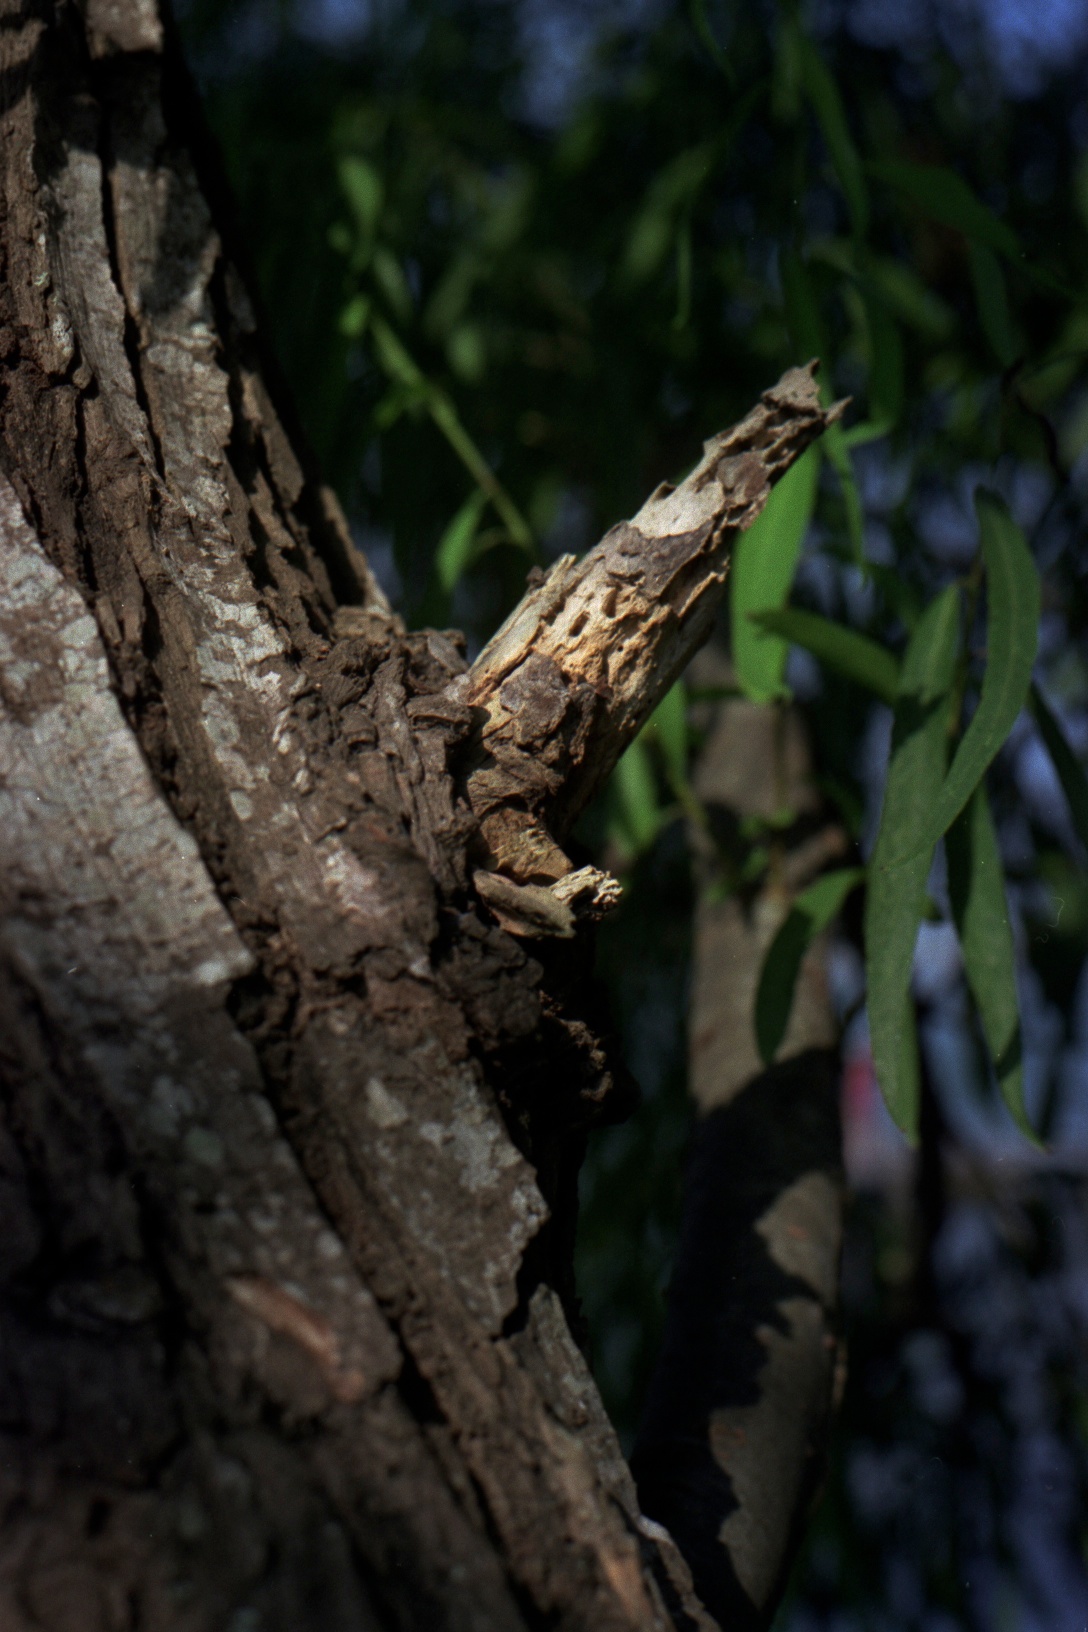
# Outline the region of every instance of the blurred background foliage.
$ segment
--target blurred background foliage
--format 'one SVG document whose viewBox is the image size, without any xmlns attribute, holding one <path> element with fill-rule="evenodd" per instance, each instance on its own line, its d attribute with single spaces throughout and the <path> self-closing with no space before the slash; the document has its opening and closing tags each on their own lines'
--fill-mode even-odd
<svg viewBox="0 0 1088 1632">
<path fill-rule="evenodd" d="M 1083 0 L 764 0 L 186 0 L 178 20 L 231 176 L 268 325 L 307 434 L 381 580 L 410 623 L 456 624 L 478 648 L 522 594 L 528 567 L 582 549 L 697 459 L 702 439 L 739 418 L 785 367 L 819 355 L 826 397 L 851 396 L 849 415 L 776 495 L 773 522 L 745 536 L 720 634 L 733 665 L 727 685 L 674 690 L 581 826 L 580 841 L 625 877 L 625 902 L 600 934 L 600 964 L 645 1101 L 634 1121 L 598 1136 L 586 1164 L 579 1267 L 597 1374 L 620 1432 L 630 1435 L 656 1340 L 678 1213 L 686 1130 L 685 1027 L 694 883 L 690 824 L 706 823 L 687 780 L 715 697 L 736 688 L 776 709 L 792 696 L 805 712 L 822 789 L 866 862 L 943 794 L 950 745 L 972 760 L 905 892 L 875 897 L 896 969 L 869 962 L 869 1022 L 856 869 L 795 906 L 792 948 L 842 907 L 828 967 L 843 1026 L 847 1161 L 856 1196 L 844 1268 L 852 1363 L 834 1470 L 782 1620 L 874 1625 L 1083 1626 L 1088 1619 L 1088 1410 L 1085 1391 L 1088 1249 L 1083 1171 L 1088 1147 L 1088 783 L 1088 578 L 1088 4 Z M 929 775 L 894 757 L 904 746 L 902 674 L 947 662 Z M 918 1117 L 918 1065 L 898 1077 L 908 982 L 921 1043 L 921 1154 L 912 1158 L 874 1093 L 874 1062 L 907 1124 Z M 774 833 L 751 824 L 717 870 L 721 891 L 759 878 Z M 772 1048 L 797 961 L 786 943 L 764 979 L 761 1038 Z M 1020 1134 L 998 1091 L 1047 1138 L 1046 1154 Z M 946 851 L 937 841 L 968 799 Z"/>
</svg>

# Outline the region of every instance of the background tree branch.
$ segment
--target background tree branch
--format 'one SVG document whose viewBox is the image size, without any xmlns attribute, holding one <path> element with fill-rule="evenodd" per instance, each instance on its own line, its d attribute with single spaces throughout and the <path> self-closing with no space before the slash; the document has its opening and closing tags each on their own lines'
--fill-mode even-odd
<svg viewBox="0 0 1088 1632">
<path fill-rule="evenodd" d="M 722 1626 L 756 1628 L 769 1625 L 824 1466 L 831 1425 L 843 1203 L 836 1026 L 828 995 L 821 942 L 805 954 L 787 1033 L 769 1070 L 759 1058 L 754 1029 L 756 986 L 766 953 L 798 890 L 846 843 L 836 825 L 822 825 L 802 723 L 795 711 L 764 708 L 737 698 L 716 706 L 693 782 L 717 831 L 745 820 L 790 820 L 761 888 L 714 896 L 720 868 L 705 841 L 693 948 L 694 978 L 689 1017 L 689 1073 L 698 1116 L 686 1165 L 683 1220 L 669 1292 L 665 1332 L 632 1459 L 641 1505 L 676 1538 L 691 1565 L 698 1594 Z M 728 668 L 708 652 L 699 675 L 720 680 Z"/>
</svg>

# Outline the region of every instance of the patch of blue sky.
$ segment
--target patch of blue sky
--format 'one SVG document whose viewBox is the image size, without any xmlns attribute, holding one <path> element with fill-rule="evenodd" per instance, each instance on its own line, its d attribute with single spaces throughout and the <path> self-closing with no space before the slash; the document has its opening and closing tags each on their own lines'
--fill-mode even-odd
<svg viewBox="0 0 1088 1632">
<path fill-rule="evenodd" d="M 978 64 L 980 59 L 995 71 L 1006 94 L 1015 97 L 1037 96 L 1050 76 L 1072 66 L 1088 47 L 1088 3 L 1084 0 L 899 0 L 892 6 L 885 0 L 847 0 L 843 21 L 856 38 L 873 46 L 897 48 L 912 56 L 924 52 L 937 41 L 965 66 Z"/>
</svg>

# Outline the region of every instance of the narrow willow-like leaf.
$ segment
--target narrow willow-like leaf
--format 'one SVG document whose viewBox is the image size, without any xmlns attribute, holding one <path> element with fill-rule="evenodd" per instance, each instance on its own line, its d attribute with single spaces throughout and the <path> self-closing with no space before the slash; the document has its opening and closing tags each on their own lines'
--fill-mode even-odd
<svg viewBox="0 0 1088 1632">
<path fill-rule="evenodd" d="M 1012 260 L 1020 261 L 1021 253 L 1019 242 L 1011 228 L 978 199 L 967 183 L 956 172 L 942 166 L 890 160 L 873 162 L 868 166 L 870 173 L 907 193 L 931 219 L 959 230 L 971 239 Z"/>
<path fill-rule="evenodd" d="M 902 410 L 904 391 L 904 361 L 902 341 L 897 323 L 885 304 L 870 285 L 864 292 L 871 353 L 869 387 L 870 416 L 875 424 L 889 430 L 898 423 Z"/>
<path fill-rule="evenodd" d="M 994 253 L 984 245 L 972 243 L 970 247 L 970 263 L 980 324 L 997 360 L 1003 369 L 1007 369 L 1016 358 L 1019 349 L 1010 312 L 1004 272 Z"/>
<path fill-rule="evenodd" d="M 378 359 L 389 378 L 401 386 L 425 391 L 428 386 L 425 376 L 387 322 L 383 318 L 375 317 L 371 326 Z"/>
<path fill-rule="evenodd" d="M 780 266 L 787 322 L 798 361 L 816 357 L 828 364 L 831 355 L 827 335 L 809 268 L 795 251 L 790 250 L 781 255 Z M 864 555 L 863 515 L 846 433 L 839 421 L 827 427 L 820 444 L 839 480 L 847 522 L 847 528 L 856 564 L 862 565 Z M 820 381 L 821 401 L 829 407 L 834 395 L 829 367 L 825 366 Z"/>
<path fill-rule="evenodd" d="M 359 339 L 365 331 L 369 318 L 372 304 L 370 298 L 362 293 L 357 293 L 347 303 L 341 311 L 338 326 L 341 334 L 350 339 Z"/>
<path fill-rule="evenodd" d="M 949 895 L 963 954 L 965 972 L 978 1012 L 1001 1092 L 1021 1129 L 1032 1132 L 1024 1111 L 1020 1020 L 1015 979 L 1014 947 L 1005 893 L 1003 869 L 985 787 L 981 784 L 946 835 Z"/>
<path fill-rule="evenodd" d="M 919 1084 L 910 1003 L 910 979 L 916 940 L 926 903 L 926 884 L 936 841 L 918 847 L 918 834 L 926 831 L 944 777 L 951 694 L 958 645 L 959 593 L 952 585 L 928 605 L 907 646 L 897 692 L 890 759 L 879 831 L 868 871 L 865 920 L 867 999 L 872 1051 L 877 1077 L 894 1120 L 912 1137 L 917 1127 Z"/>
<path fill-rule="evenodd" d="M 482 489 L 476 488 L 455 515 L 438 544 L 435 555 L 435 570 L 442 589 L 448 594 L 455 586 L 472 561 L 479 522 L 488 498 Z"/>
<path fill-rule="evenodd" d="M 673 243 L 679 218 L 689 212 L 717 166 L 726 159 L 741 130 L 766 92 L 766 81 L 759 80 L 748 87 L 735 103 L 729 116 L 719 128 L 716 136 L 678 154 L 660 170 L 651 182 L 630 229 L 626 246 L 619 268 L 619 281 L 633 287 L 643 283 L 658 270 Z M 724 57 L 721 65 L 728 71 Z"/>
<path fill-rule="evenodd" d="M 342 159 L 338 167 L 339 180 L 358 224 L 365 235 L 372 235 L 380 218 L 384 202 L 385 192 L 382 176 L 369 161 L 359 156 L 350 156 Z"/>
<path fill-rule="evenodd" d="M 792 608 L 752 614 L 752 620 L 768 632 L 804 648 L 826 665 L 859 684 L 889 704 L 894 703 L 899 677 L 899 665 L 894 655 L 878 643 L 856 631 L 811 612 Z"/>
<path fill-rule="evenodd" d="M 924 610 L 924 602 L 919 592 L 892 567 L 869 561 L 867 565 L 868 574 L 881 592 L 888 607 L 903 623 L 908 632 L 915 628 Z"/>
<path fill-rule="evenodd" d="M 830 355 L 826 332 L 808 267 L 795 250 L 788 249 L 780 257 L 780 269 L 787 322 L 796 357 L 799 361 L 818 356 L 825 364 L 820 383 L 821 397 L 827 406 L 831 400 L 831 386 L 826 365 Z"/>
<path fill-rule="evenodd" d="M 711 57 L 725 75 L 730 85 L 736 86 L 736 74 L 727 52 L 719 43 L 710 24 L 707 14 L 705 0 L 691 0 L 690 11 L 693 27 Z"/>
<path fill-rule="evenodd" d="M 869 200 L 861 161 L 851 135 L 839 89 L 810 40 L 802 36 L 800 44 L 800 66 L 803 85 L 820 126 L 837 177 L 848 205 L 856 238 L 864 238 L 869 229 Z"/>
<path fill-rule="evenodd" d="M 379 243 L 374 250 L 371 262 L 372 277 L 400 324 L 406 324 L 410 319 L 413 308 L 413 300 L 409 284 L 400 262 L 387 245 Z"/>
<path fill-rule="evenodd" d="M 891 310 L 903 321 L 930 341 L 946 341 L 954 331 L 958 320 L 955 311 L 930 288 L 912 267 L 891 257 L 879 257 L 870 253 L 866 258 L 867 275 L 874 283 Z"/>
<path fill-rule="evenodd" d="M 819 470 L 819 450 L 812 446 L 773 488 L 764 511 L 738 541 L 734 551 L 731 600 L 732 655 L 739 682 L 747 695 L 755 701 L 767 701 L 785 692 L 783 680 L 788 643 L 763 631 L 752 620 L 751 614 L 782 607 L 788 595 L 804 535 L 814 510 Z"/>
<path fill-rule="evenodd" d="M 1075 829 L 1084 847 L 1088 851 L 1088 778 L 1059 724 L 1038 687 L 1033 684 L 1030 691 L 1029 704 L 1055 768 L 1068 804 Z"/>
<path fill-rule="evenodd" d="M 855 564 L 864 568 L 864 524 L 862 508 L 846 434 L 840 422 L 836 422 L 827 428 L 823 440 L 828 460 L 838 476 L 843 499 L 849 537 Z"/>
<path fill-rule="evenodd" d="M 850 450 L 887 436 L 890 427 L 887 422 L 874 419 L 865 419 L 856 423 L 843 433 L 843 445 Z"/>
<path fill-rule="evenodd" d="M 612 789 L 618 810 L 621 845 L 637 854 L 649 848 L 656 837 L 661 823 L 661 817 L 652 765 L 642 735 L 634 739 L 619 760 L 613 774 Z"/>
<path fill-rule="evenodd" d="M 375 316 L 371 318 L 371 331 L 379 362 L 392 381 L 413 400 L 421 402 L 477 484 L 488 496 L 508 530 L 511 542 L 530 553 L 534 548 L 531 529 L 467 431 L 450 399 L 426 377 L 389 324 L 382 318 Z"/>
<path fill-rule="evenodd" d="M 778 22 L 771 105 L 774 116 L 779 122 L 794 123 L 801 113 L 801 53 L 802 35 L 799 18 L 795 10 L 781 5 L 778 9 Z"/>
<path fill-rule="evenodd" d="M 926 829 L 926 842 L 932 847 L 962 810 L 1007 737 L 1026 700 L 1037 647 L 1041 594 L 1038 574 L 1021 531 L 998 496 L 980 489 L 976 496 L 987 585 L 987 658 L 979 704 L 957 749 Z"/>
<path fill-rule="evenodd" d="M 757 1044 L 764 1064 L 771 1064 L 787 1030 L 797 980 L 804 954 L 815 938 L 825 930 L 840 910 L 847 896 L 865 877 L 863 868 L 840 869 L 824 876 L 798 896 L 768 949 L 762 968 L 755 1001 L 755 1027 Z"/>
<path fill-rule="evenodd" d="M 496 477 L 464 426 L 451 402 L 442 392 L 434 391 L 428 398 L 428 408 L 432 418 L 471 474 L 488 495 L 508 530 L 511 542 L 530 553 L 534 550 L 532 533 L 527 523 L 505 489 Z"/>
<path fill-rule="evenodd" d="M 653 731 L 664 755 L 671 783 L 675 789 L 686 784 L 688 747 L 687 710 L 687 695 L 683 680 L 679 680 L 670 689 L 651 715 L 648 725 Z"/>
<path fill-rule="evenodd" d="M 631 228 L 621 269 L 624 280 L 633 284 L 642 283 L 658 269 L 675 237 L 675 225 L 678 214 L 688 206 L 709 178 L 717 156 L 717 143 L 704 142 L 679 154 L 658 173 L 648 190 L 645 200 Z"/>
</svg>

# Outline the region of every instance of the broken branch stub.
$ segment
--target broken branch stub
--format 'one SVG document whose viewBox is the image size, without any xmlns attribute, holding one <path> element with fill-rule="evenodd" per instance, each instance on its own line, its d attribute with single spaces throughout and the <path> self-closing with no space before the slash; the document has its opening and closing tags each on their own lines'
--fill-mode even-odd
<svg viewBox="0 0 1088 1632">
<path fill-rule="evenodd" d="M 706 442 L 700 463 L 678 486 L 660 485 L 632 520 L 619 523 L 581 560 L 564 555 L 527 594 L 466 674 L 453 682 L 458 701 L 472 707 L 478 719 L 462 770 L 465 792 L 479 824 L 476 887 L 489 903 L 501 893 L 504 924 L 524 935 L 569 934 L 574 918 L 599 913 L 617 896 L 615 882 L 598 873 L 599 887 L 582 889 L 550 929 L 535 893 L 519 923 L 513 886 L 550 890 L 574 868 L 560 846 L 565 833 L 710 632 L 726 580 L 733 542 L 762 512 L 773 484 L 847 407 L 844 401 L 823 409 L 812 363 L 787 371 L 740 424 Z"/>
</svg>

